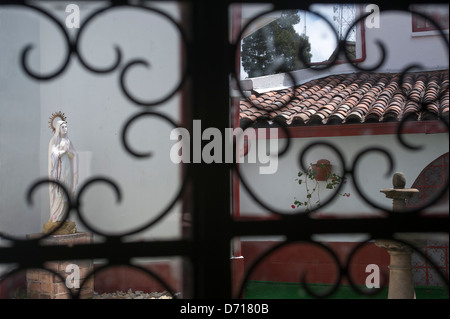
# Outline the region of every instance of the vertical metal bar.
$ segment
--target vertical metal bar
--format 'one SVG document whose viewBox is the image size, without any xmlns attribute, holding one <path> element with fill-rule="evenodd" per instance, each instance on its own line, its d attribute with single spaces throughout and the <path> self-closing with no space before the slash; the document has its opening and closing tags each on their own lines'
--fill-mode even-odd
<svg viewBox="0 0 450 319">
<path fill-rule="evenodd" d="M 240 41 L 238 38 L 240 34 L 241 28 L 242 4 L 233 4 L 232 7 L 231 29 L 232 34 L 231 38 L 233 43 Z M 240 214 L 240 186 L 239 177 L 235 171 L 232 175 L 232 214 L 233 218 L 239 218 Z M 232 127 L 237 129 L 240 125 L 240 98 L 233 97 L 232 100 L 231 105 Z M 236 238 L 234 241 L 233 253 L 233 257 L 241 257 L 241 246 L 240 239 Z M 236 66 L 240 65 L 240 57 L 241 59 L 240 52 L 233 52 L 236 56 L 234 57 Z M 236 81 L 240 81 L 240 70 L 233 70 L 236 74 Z M 239 167 L 238 162 L 235 166 Z M 240 43 L 238 49 L 240 51 Z"/>
<path fill-rule="evenodd" d="M 193 200 L 192 215 L 193 237 L 195 248 L 193 259 L 193 298 L 231 298 L 230 252 L 229 228 L 230 222 L 230 199 L 231 193 L 230 172 L 225 163 L 217 163 L 205 164 L 202 159 L 201 164 L 192 164 L 192 196 Z M 215 2 L 203 0 L 193 2 L 193 45 L 190 57 L 192 61 L 192 89 L 193 95 L 192 114 L 194 120 L 201 120 L 201 127 L 202 131 L 208 128 L 218 128 L 225 137 L 224 130 L 230 125 L 229 102 L 229 56 L 230 52 L 228 42 L 223 39 L 228 39 L 228 8 L 225 2 Z M 191 140 L 191 149 L 195 150 L 192 146 L 195 141 Z M 191 139 L 199 138 L 191 134 Z M 191 154 L 194 159 L 196 154 Z"/>
</svg>

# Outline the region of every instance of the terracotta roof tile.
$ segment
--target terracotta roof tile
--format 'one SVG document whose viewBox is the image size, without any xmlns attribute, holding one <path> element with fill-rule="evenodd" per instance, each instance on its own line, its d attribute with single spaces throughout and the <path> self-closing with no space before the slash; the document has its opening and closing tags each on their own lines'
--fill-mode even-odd
<svg viewBox="0 0 450 319">
<path fill-rule="evenodd" d="M 357 73 L 333 75 L 307 82 L 296 87 L 264 93 L 260 95 L 254 93 L 246 100 L 240 101 L 240 117 L 243 122 L 251 122 L 273 120 L 282 121 L 289 125 L 339 124 L 352 123 L 379 122 L 399 121 L 407 115 L 408 119 L 419 120 L 436 119 L 438 115 L 448 120 L 449 106 L 449 87 L 448 70 L 408 73 L 403 76 L 397 73 Z"/>
</svg>

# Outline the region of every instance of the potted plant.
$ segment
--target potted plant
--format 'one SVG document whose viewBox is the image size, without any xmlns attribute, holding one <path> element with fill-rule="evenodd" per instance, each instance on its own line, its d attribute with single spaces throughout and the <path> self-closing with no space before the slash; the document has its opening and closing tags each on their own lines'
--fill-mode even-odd
<svg viewBox="0 0 450 319">
<path fill-rule="evenodd" d="M 304 205 L 307 212 L 311 211 L 313 208 L 321 206 L 320 192 L 321 182 L 324 182 L 325 188 L 331 190 L 336 188 L 342 183 L 346 184 L 346 178 L 332 172 L 332 166 L 328 160 L 320 160 L 315 164 L 310 164 L 305 172 L 301 171 L 298 172 L 296 180 L 298 184 L 304 186 L 306 190 L 306 198 L 303 200 L 294 199 L 294 203 L 290 206 L 294 209 Z M 349 197 L 350 193 L 341 193 L 340 196 Z M 316 194 L 316 198 L 313 198 L 313 194 Z"/>
<path fill-rule="evenodd" d="M 326 181 L 329 177 L 331 173 L 332 167 L 331 163 L 327 160 L 325 159 L 320 159 L 322 160 L 318 160 L 316 164 L 312 164 L 310 165 L 311 169 L 315 175 L 315 179 L 318 181 Z"/>
</svg>

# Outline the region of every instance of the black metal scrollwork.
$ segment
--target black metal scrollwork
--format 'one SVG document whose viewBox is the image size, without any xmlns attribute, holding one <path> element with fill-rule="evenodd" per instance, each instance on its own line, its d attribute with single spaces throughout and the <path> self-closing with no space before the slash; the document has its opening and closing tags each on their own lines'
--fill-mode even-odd
<svg viewBox="0 0 450 319">
<path fill-rule="evenodd" d="M 33 71 L 29 64 L 30 57 L 34 49 L 32 45 L 25 46 L 21 53 L 21 67 L 28 76 L 39 81 L 46 81 L 58 78 L 67 70 L 74 55 L 86 70 L 96 74 L 105 74 L 118 71 L 119 85 L 123 94 L 134 106 L 145 107 L 143 111 L 132 116 L 126 121 L 121 131 L 121 141 L 126 152 L 135 159 L 151 158 L 153 152 L 138 152 L 131 147 L 127 138 L 128 131 L 135 121 L 145 116 L 157 117 L 173 127 L 180 126 L 168 116 L 154 111 L 154 106 L 160 106 L 180 91 L 189 76 L 195 72 L 195 66 L 191 65 L 190 58 L 195 52 L 184 28 L 172 17 L 163 11 L 142 5 L 130 4 L 126 1 L 112 1 L 106 6 L 94 12 L 84 21 L 75 38 L 71 39 L 64 25 L 50 13 L 39 7 L 19 1 L 1 5 L 17 5 L 31 10 L 45 17 L 61 32 L 67 49 L 61 65 L 55 70 L 47 74 L 40 74 Z M 120 46 L 114 46 L 115 60 L 108 66 L 103 68 L 92 66 L 81 52 L 80 44 L 88 26 L 96 19 L 111 11 L 130 8 L 157 15 L 163 18 L 178 31 L 183 49 L 183 64 L 180 78 L 176 85 L 161 97 L 151 100 L 143 100 L 134 96 L 126 84 L 126 79 L 133 68 L 142 67 L 152 70 L 152 63 L 141 57 L 134 57 L 128 61 L 124 61 L 124 56 Z M 73 212 L 90 231 L 106 238 L 106 242 L 112 246 L 121 244 L 124 238 L 150 228 L 162 220 L 181 199 L 185 193 L 190 177 L 189 165 L 185 165 L 181 185 L 173 197 L 156 217 L 136 228 L 123 234 L 110 234 L 102 231 L 87 221 L 84 215 L 82 205 L 82 197 L 94 183 L 102 183 L 114 189 L 117 201 L 121 202 L 122 192 L 116 182 L 107 177 L 94 177 L 83 184 L 75 198 L 71 197 L 64 186 L 56 181 L 45 179 L 34 182 L 27 192 L 26 199 L 29 204 L 33 203 L 32 196 L 36 189 L 45 184 L 56 184 L 63 190 L 69 202 L 64 221 Z M 253 271 L 269 255 L 288 244 L 296 242 L 298 238 L 323 250 L 331 257 L 336 267 L 337 279 L 329 290 L 322 294 L 315 293 L 306 283 L 303 288 L 311 295 L 318 298 L 329 297 L 336 291 L 345 277 L 355 291 L 365 294 L 378 293 L 378 289 L 370 292 L 360 290 L 354 282 L 349 270 L 352 259 L 366 242 L 362 243 L 351 251 L 345 263 L 341 263 L 336 253 L 330 247 L 309 238 L 309 233 L 302 237 L 300 233 L 297 238 L 290 238 L 260 255 L 249 268 L 241 285 L 238 297 L 242 295 Z M 352 176 L 357 193 L 368 205 L 387 213 L 386 220 L 396 217 L 395 213 L 375 203 L 364 194 L 362 186 L 355 177 L 357 168 L 363 157 L 376 153 L 380 154 L 388 160 L 387 175 L 391 174 L 395 165 L 393 156 L 386 149 L 370 146 L 360 151 L 355 157 L 350 167 L 346 162 L 341 150 L 332 143 L 318 140 L 309 144 L 299 151 L 298 162 L 300 167 L 304 169 L 306 154 L 315 147 L 325 147 L 331 150 L 338 158 L 343 169 L 343 177 Z M 315 15 L 331 27 L 337 40 L 337 54 L 326 64 L 319 67 L 313 66 L 305 60 L 301 53 L 298 57 L 311 69 L 319 72 L 335 66 L 339 53 L 343 53 L 348 63 L 358 71 L 370 72 L 379 69 L 384 63 L 389 52 L 384 44 L 379 40 L 376 44 L 380 52 L 380 60 L 372 66 L 365 67 L 353 62 L 345 47 L 350 30 L 343 39 L 339 39 L 336 31 L 326 17 L 318 13 L 301 8 Z M 240 171 L 237 162 L 223 168 L 236 173 L 240 182 L 253 200 L 264 209 L 276 215 L 290 227 L 295 227 L 296 223 L 308 223 L 312 212 L 295 214 L 270 206 L 260 198 Z M 158 274 L 145 268 L 131 264 L 127 254 L 123 259 L 119 256 L 91 273 L 85 281 L 96 273 L 110 266 L 123 265 L 134 267 L 154 278 L 175 297 L 174 291 Z M 0 232 L 0 237 L 9 241 L 21 252 L 32 251 L 33 247 L 39 246 L 50 233 L 38 238 L 22 239 Z M 407 217 L 418 218 L 419 213 L 426 209 L 449 192 L 449 177 L 447 173 L 444 187 L 438 192 L 432 201 L 405 213 Z M 27 260 L 23 257 L 17 257 L 19 266 L 5 277 L 12 276 L 16 271 L 36 267 L 45 269 L 40 258 Z M 396 136 L 402 147 L 414 151 L 421 150 L 418 146 L 411 145 L 404 140 L 402 132 L 410 117 L 406 116 L 399 122 Z M 448 51 L 449 42 L 446 35 L 435 21 L 427 15 L 410 9 L 409 12 L 425 19 L 437 29 Z M 237 42 L 231 44 L 230 48 L 236 55 L 240 49 L 239 42 L 241 37 L 254 21 L 273 11 L 273 9 L 257 15 L 248 22 L 241 31 Z M 406 242 L 401 242 L 410 247 L 436 269 L 438 274 L 448 287 L 448 280 L 433 261 L 419 249 Z M 275 121 L 287 137 L 285 146 L 277 155 L 284 156 L 292 146 L 289 129 L 285 123 Z M 242 98 L 259 110 L 264 110 L 246 97 L 243 87 L 236 75 L 240 66 L 236 64 L 231 69 Z M 406 66 L 400 77 L 399 84 L 406 99 L 408 95 L 402 86 L 409 71 L 415 68 L 421 68 L 419 64 Z M 334 195 L 321 204 L 323 208 L 331 203 L 342 188 L 342 183 L 335 191 Z M 437 101 L 449 93 L 447 88 L 427 102 Z M 237 234 L 231 228 L 227 229 L 223 240 L 228 240 Z M 370 12 L 355 20 L 349 30 L 365 20 Z M 294 73 L 289 72 L 285 75 L 294 85 L 296 81 Z M 439 121 L 448 128 L 448 121 L 438 115 Z M 78 299 L 79 295 L 69 290 L 71 297 Z M 302 274 L 299 282 L 305 283 L 306 274 Z M 241 128 L 245 131 L 252 124 L 244 124 Z M 184 257 L 190 257 L 191 251 L 184 251 Z M 377 230 L 373 229 L 371 237 L 376 238 Z M 60 276 L 51 270 L 46 269 L 54 274 Z M 290 7 L 292 2 L 286 1 Z"/>
<path fill-rule="evenodd" d="M 37 6 L 20 2 L 16 3 L 0 3 L 0 5 L 16 5 L 37 12 L 53 23 L 62 34 L 67 48 L 62 64 L 54 71 L 47 74 L 39 74 L 33 71 L 28 64 L 29 57 L 33 49 L 32 45 L 26 45 L 21 54 L 21 67 L 29 77 L 39 81 L 46 81 L 56 79 L 66 71 L 73 57 L 76 56 L 81 65 L 87 70 L 96 74 L 106 74 L 119 70 L 119 84 L 124 95 L 135 105 L 146 107 L 157 106 L 162 104 L 172 98 L 182 87 L 188 75 L 188 60 L 184 56 L 188 54 L 189 45 L 186 32 L 176 20 L 166 12 L 153 7 L 148 7 L 142 4 L 117 3 L 113 2 L 95 11 L 86 18 L 73 39 L 70 38 L 66 28 L 58 19 L 49 12 Z M 126 85 L 126 77 L 129 71 L 135 67 L 143 66 L 148 68 L 151 64 L 143 58 L 135 58 L 128 62 L 123 62 L 123 53 L 119 46 L 114 46 L 115 53 L 115 59 L 111 65 L 103 68 L 92 66 L 81 53 L 80 45 L 87 28 L 96 20 L 113 10 L 118 10 L 128 8 L 157 15 L 165 20 L 176 29 L 181 40 L 183 56 L 183 66 L 180 78 L 175 87 L 161 97 L 153 100 L 142 101 L 132 95 Z M 64 214 L 63 221 L 67 220 L 71 213 L 75 214 L 87 229 L 95 234 L 105 237 L 107 241 L 120 243 L 123 238 L 147 229 L 158 223 L 167 215 L 180 199 L 184 191 L 187 180 L 187 169 L 185 169 L 181 185 L 173 197 L 155 218 L 123 234 L 108 234 L 89 222 L 84 215 L 82 205 L 82 196 L 91 185 L 98 183 L 102 183 L 111 187 L 116 195 L 117 202 L 121 201 L 122 193 L 116 182 L 106 177 L 94 177 L 85 182 L 80 188 L 75 197 L 71 197 L 64 185 L 57 181 L 46 179 L 39 180 L 32 184 L 27 194 L 27 203 L 32 204 L 32 194 L 36 188 L 44 184 L 55 184 L 63 190 L 68 201 L 67 210 Z M 152 153 L 137 153 L 130 147 L 126 137 L 128 129 L 136 119 L 145 116 L 155 116 L 169 123 L 174 128 L 179 127 L 169 116 L 153 111 L 144 111 L 130 118 L 125 124 L 122 131 L 122 142 L 125 149 L 131 156 L 138 158 L 150 157 Z M 29 245 L 38 245 L 62 227 L 62 223 L 50 232 L 39 237 L 28 238 L 24 239 L 4 233 L 0 233 L 0 237 L 11 241 L 16 244 L 24 243 L 24 249 L 28 249 Z M 143 267 L 133 265 L 127 260 L 120 260 L 119 264 L 127 265 L 135 268 L 154 278 L 176 299 L 173 290 L 159 275 Z M 18 271 L 35 267 L 44 268 L 37 260 L 24 264 L 20 264 L 17 268 L 3 277 L 8 278 Z M 95 270 L 83 281 L 82 285 L 97 272 L 118 263 L 111 261 L 109 263 Z M 80 291 L 69 291 L 71 298 L 79 298 Z M 56 272 L 46 269 L 59 276 Z"/>
<path fill-rule="evenodd" d="M 377 153 L 385 157 L 389 163 L 385 174 L 390 177 L 395 166 L 394 159 L 388 150 L 380 147 L 370 146 L 356 154 L 351 167 L 346 164 L 342 153 L 338 147 L 328 142 L 318 140 L 307 145 L 299 153 L 299 167 L 305 171 L 306 166 L 304 159 L 309 150 L 315 147 L 324 146 L 332 150 L 337 157 L 343 170 L 343 176 L 351 176 L 358 195 L 369 205 L 387 214 L 384 218 L 388 219 L 400 214 L 376 203 L 363 193 L 363 188 L 356 177 L 356 169 L 362 158 L 371 154 Z M 380 53 L 380 59 L 372 66 L 366 67 L 353 62 L 351 57 L 345 47 L 352 28 L 364 22 L 371 13 L 364 14 L 355 20 L 348 29 L 343 39 L 339 39 L 337 33 L 327 18 L 319 13 L 307 10 L 327 23 L 334 32 L 338 44 L 336 48 L 338 52 L 332 59 L 322 66 L 313 66 L 305 60 L 300 51 L 298 56 L 309 69 L 320 72 L 335 66 L 339 53 L 343 53 L 347 62 L 357 71 L 372 72 L 382 67 L 386 60 L 388 51 L 384 43 L 378 40 L 376 44 Z M 347 278 L 351 287 L 356 291 L 364 295 L 371 295 L 379 293 L 380 288 L 370 291 L 362 290 L 356 285 L 348 271 L 350 263 L 356 252 L 367 242 L 363 242 L 352 250 L 348 257 L 346 264 L 342 265 L 332 250 L 325 246 L 320 246 L 327 250 L 334 259 L 338 270 L 339 277 L 329 292 L 322 295 L 314 292 L 304 283 L 304 288 L 311 296 L 320 298 L 327 297 L 336 291 L 343 277 Z M 309 212 L 294 213 L 290 211 L 285 211 L 272 207 L 262 200 L 250 185 L 239 169 L 237 164 L 233 168 L 246 191 L 253 200 L 263 209 L 291 222 L 305 223 L 309 214 L 320 208 L 316 207 Z M 418 217 L 419 213 L 433 205 L 447 194 L 449 189 L 449 178 L 448 171 L 445 180 L 445 184 L 429 202 L 418 207 L 401 213 L 403 217 L 407 216 L 413 218 Z M 241 297 L 246 285 L 251 278 L 251 274 L 260 263 L 269 255 L 284 246 L 293 242 L 288 240 L 267 250 L 254 261 L 248 270 L 241 286 L 240 295 Z M 419 151 L 421 147 L 408 144 L 402 135 L 403 130 L 412 114 L 402 117 L 398 124 L 396 138 L 403 147 L 412 151 Z M 432 260 L 419 249 L 406 242 L 391 238 L 410 247 L 434 268 L 448 288 L 448 279 Z M 439 36 L 443 41 L 448 54 L 449 41 L 442 29 L 429 15 L 409 9 L 411 14 L 420 16 L 430 22 L 436 30 L 439 30 Z M 234 52 L 238 53 L 240 49 L 239 42 L 245 31 L 258 19 L 274 11 L 270 10 L 253 17 L 244 27 L 234 46 Z M 407 75 L 413 68 L 423 68 L 419 65 L 414 64 L 405 67 L 400 76 L 398 84 L 405 99 L 410 98 L 402 85 Z M 245 93 L 239 81 L 236 81 L 238 89 L 241 93 L 241 99 L 260 111 L 265 109 L 251 100 Z M 338 195 L 343 184 L 340 184 L 329 199 L 321 203 L 320 209 L 329 205 Z M 443 96 L 448 95 L 448 87 L 432 97 L 428 97 L 427 103 L 440 100 Z M 437 119 L 448 129 L 449 125 L 447 120 L 438 114 Z M 291 138 L 284 122 L 280 126 L 285 132 L 288 141 Z M 295 85 L 295 76 L 289 71 L 287 75 Z M 252 127 L 253 123 L 245 122 L 243 130 Z M 235 78 L 239 73 L 240 65 L 235 65 Z M 284 155 L 292 144 L 288 144 L 283 150 Z M 425 101 L 422 105 L 422 110 L 426 112 Z M 308 243 L 319 244 L 312 241 Z M 386 12 L 391 10 L 382 10 Z"/>
</svg>

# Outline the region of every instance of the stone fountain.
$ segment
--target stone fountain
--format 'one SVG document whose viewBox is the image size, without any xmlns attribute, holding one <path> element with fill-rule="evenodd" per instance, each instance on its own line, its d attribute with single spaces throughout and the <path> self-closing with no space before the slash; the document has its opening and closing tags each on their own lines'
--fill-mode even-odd
<svg viewBox="0 0 450 319">
<path fill-rule="evenodd" d="M 379 239 L 374 241 L 376 246 L 386 249 L 390 256 L 389 275 L 389 284 L 388 299 L 415 299 L 415 295 L 412 268 L 411 257 L 414 249 L 403 243 L 392 240 Z M 380 192 L 384 193 L 386 197 L 393 200 L 393 205 L 392 210 L 395 212 L 400 212 L 406 210 L 406 200 L 412 197 L 414 194 L 419 192 L 419 189 L 405 188 L 406 182 L 405 175 L 400 172 L 394 174 L 392 182 L 393 182 L 393 188 L 387 189 L 381 189 Z"/>
</svg>

